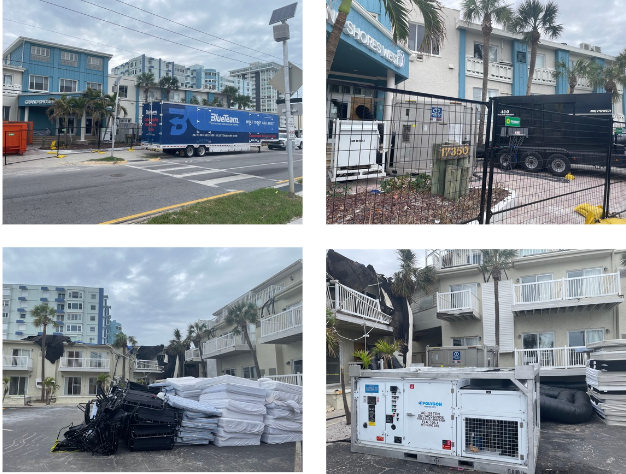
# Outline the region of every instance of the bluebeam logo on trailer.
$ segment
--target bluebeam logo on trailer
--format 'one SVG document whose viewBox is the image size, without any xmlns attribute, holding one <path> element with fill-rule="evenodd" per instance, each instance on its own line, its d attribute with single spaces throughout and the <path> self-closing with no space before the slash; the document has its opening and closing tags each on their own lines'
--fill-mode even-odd
<svg viewBox="0 0 626 474">
<path fill-rule="evenodd" d="M 430 407 L 440 407 L 443 405 L 442 402 L 432 402 L 424 401 L 420 401 L 417 403 L 421 406 L 429 408 Z"/>
</svg>

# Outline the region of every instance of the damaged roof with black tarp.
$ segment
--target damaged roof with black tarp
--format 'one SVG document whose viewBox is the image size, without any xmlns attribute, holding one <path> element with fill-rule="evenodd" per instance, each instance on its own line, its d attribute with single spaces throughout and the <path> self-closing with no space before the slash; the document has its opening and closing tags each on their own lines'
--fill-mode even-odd
<svg viewBox="0 0 626 474">
<path fill-rule="evenodd" d="M 69 337 L 57 335 L 46 335 L 46 358 L 49 362 L 54 363 L 61 358 L 64 352 L 64 342 L 71 346 L 75 344 Z M 35 336 L 29 336 L 21 340 L 30 341 L 42 347 L 42 343 L 43 335 L 39 335 Z"/>
</svg>

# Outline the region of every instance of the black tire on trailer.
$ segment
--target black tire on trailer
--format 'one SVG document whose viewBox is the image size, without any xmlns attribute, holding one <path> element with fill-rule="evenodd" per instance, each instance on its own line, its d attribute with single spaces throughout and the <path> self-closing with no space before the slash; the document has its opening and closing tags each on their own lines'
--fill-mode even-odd
<svg viewBox="0 0 626 474">
<path fill-rule="evenodd" d="M 191 145 L 189 145 L 183 149 L 183 156 L 187 157 L 191 157 L 193 156 L 195 151 L 193 146 Z"/>
<path fill-rule="evenodd" d="M 555 176 L 564 177 L 570 172 L 571 168 L 571 164 L 567 156 L 559 153 L 551 154 L 548 160 L 547 167 L 550 173 Z"/>
<path fill-rule="evenodd" d="M 513 154 L 509 150 L 506 150 L 498 152 L 497 157 L 497 162 L 502 170 L 510 170 L 514 167 L 513 158 Z"/>
<path fill-rule="evenodd" d="M 206 152 L 206 147 L 202 145 L 199 146 L 199 147 L 195 149 L 194 154 L 199 157 L 205 156 Z"/>
<path fill-rule="evenodd" d="M 525 152 L 521 157 L 521 166 L 524 171 L 531 172 L 538 172 L 542 170 L 544 166 L 543 159 L 539 153 L 535 152 Z"/>
</svg>

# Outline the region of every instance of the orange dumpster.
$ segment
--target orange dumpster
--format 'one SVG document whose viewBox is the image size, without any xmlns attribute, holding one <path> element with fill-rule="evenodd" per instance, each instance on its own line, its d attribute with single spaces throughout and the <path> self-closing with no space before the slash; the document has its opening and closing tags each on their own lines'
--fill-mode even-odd
<svg viewBox="0 0 626 474">
<path fill-rule="evenodd" d="M 3 123 L 2 131 L 3 137 L 3 150 L 4 154 L 14 154 L 16 153 L 21 155 L 27 150 L 28 131 L 29 133 L 27 122 L 17 122 L 13 123 Z"/>
<path fill-rule="evenodd" d="M 3 121 L 3 124 L 12 123 L 21 123 L 28 124 L 27 144 L 32 146 L 33 142 L 33 137 L 34 123 L 31 121 L 26 122 L 24 121 Z"/>
</svg>

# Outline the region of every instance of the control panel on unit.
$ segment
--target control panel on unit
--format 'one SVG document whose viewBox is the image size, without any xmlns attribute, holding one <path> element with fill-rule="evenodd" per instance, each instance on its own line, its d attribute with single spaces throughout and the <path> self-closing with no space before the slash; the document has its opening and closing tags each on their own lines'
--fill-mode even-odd
<svg viewBox="0 0 626 474">
<path fill-rule="evenodd" d="M 403 386 L 399 383 L 378 382 L 373 384 L 370 380 L 361 379 L 358 384 L 356 396 L 359 403 L 357 425 L 358 431 L 357 435 L 360 441 L 370 441 L 383 444 L 403 444 L 404 440 L 403 399 Z"/>
<path fill-rule="evenodd" d="M 386 417 L 385 421 L 386 429 L 386 444 L 403 444 L 404 431 L 403 430 L 403 388 L 401 384 L 388 383 L 386 393 Z"/>
</svg>

